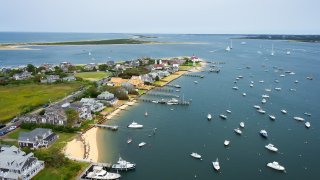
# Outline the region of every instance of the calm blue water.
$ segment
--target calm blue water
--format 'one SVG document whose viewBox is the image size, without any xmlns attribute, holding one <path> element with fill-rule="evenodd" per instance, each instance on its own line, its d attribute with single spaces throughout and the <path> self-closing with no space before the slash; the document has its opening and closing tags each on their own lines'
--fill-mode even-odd
<svg viewBox="0 0 320 180">
<path fill-rule="evenodd" d="M 320 44 L 279 41 L 253 40 L 246 40 L 247 45 L 240 45 L 241 40 L 233 40 L 234 49 L 228 53 L 224 51 L 230 37 L 226 35 L 159 35 L 159 40 L 164 41 L 187 42 L 202 42 L 206 44 L 154 45 L 121 45 L 36 47 L 41 50 L 27 51 L 0 51 L 0 60 L 1 66 L 13 66 L 32 62 L 38 64 L 45 62 L 57 63 L 63 60 L 68 60 L 74 63 L 103 62 L 109 59 L 116 60 L 132 59 L 143 56 L 160 57 L 187 55 L 194 54 L 204 59 L 227 62 L 221 68 L 220 74 L 198 73 L 206 76 L 202 79 L 187 77 L 181 77 L 173 82 L 182 86 L 180 95 L 192 100 L 192 104 L 188 106 L 169 106 L 141 102 L 137 105 L 126 110 L 108 123 L 121 126 L 118 132 L 99 130 L 99 139 L 100 160 L 106 162 L 115 162 L 120 155 L 125 159 L 136 163 L 138 167 L 134 171 L 122 173 L 124 179 L 153 179 L 157 180 L 170 179 L 286 179 L 318 179 L 320 170 L 318 163 L 318 153 L 320 149 L 319 95 L 320 89 L 319 75 L 320 61 Z M 267 162 L 277 161 L 282 165 L 286 167 L 287 173 L 280 173 L 266 167 Z M 272 121 L 265 115 L 258 114 L 253 107 L 254 104 L 261 105 L 267 112 L 276 116 L 276 120 Z M 134 120 L 144 125 L 142 130 L 130 130 L 125 127 Z M 293 116 L 301 116 L 311 122 L 311 129 L 306 129 L 303 123 L 293 120 Z M 285 78 L 279 76 L 285 72 L 275 72 L 274 66 L 296 72 L 295 76 L 287 74 Z M 236 135 L 233 130 L 243 120 L 246 125 L 241 136 Z M 220 161 L 221 173 L 214 172 L 211 162 L 218 157 Z M 272 143 L 279 148 L 279 153 L 272 153 L 263 147 L 268 143 Z M 199 152 L 203 157 L 203 161 L 198 161 L 190 157 L 190 152 Z M 234 79 L 240 75 L 245 76 L 237 84 L 239 91 L 232 90 Z M 225 112 L 229 108 L 233 113 L 228 115 L 228 120 L 221 120 L 218 115 Z M 258 132 L 262 129 L 267 129 L 269 136 L 268 140 L 261 138 Z M 261 104 L 261 94 L 269 94 L 270 98 L 265 105 Z M 89 38 L 78 34 L 79 38 L 100 39 L 101 33 L 95 36 L 91 34 Z M 51 35 L 40 37 L 34 36 L 37 41 L 48 40 Z M 28 38 L 15 38 L 11 41 L 35 41 Z M 272 42 L 276 52 L 275 56 L 269 56 Z M 148 143 L 144 148 L 137 148 L 141 140 Z M 228 138 L 231 142 L 229 147 L 225 148 L 223 143 Z M 213 114 L 213 120 L 207 121 L 206 117 L 208 113 Z M 149 137 L 153 128 L 157 128 L 156 135 Z M 281 114 L 280 109 L 287 109 L 288 115 Z M 303 116 L 304 111 L 312 113 L 311 117 Z M 130 145 L 126 143 L 129 136 L 134 140 Z M 74 38 L 64 34 L 61 40 Z M 285 49 L 291 49 L 291 55 L 285 55 Z M 314 81 L 306 80 L 306 76 L 314 76 Z M 254 88 L 249 88 L 250 80 L 255 82 Z M 282 87 L 282 92 L 275 91 L 274 87 Z M 265 92 L 264 88 L 271 88 L 273 92 Z M 7 42 L 3 37 L 0 32 L 0 41 Z M 144 117 L 145 110 L 149 113 L 149 117 Z M 296 88 L 296 93 L 288 90 L 292 88 Z M 92 51 L 92 56 L 88 56 L 88 51 Z M 281 83 L 275 83 L 274 79 L 278 79 Z M 114 34 L 120 37 L 128 35 Z M 257 83 L 263 79 L 266 83 Z M 200 84 L 193 84 L 196 79 Z M 241 96 L 244 91 L 248 96 Z M 155 98 L 149 95 L 144 98 Z M 252 69 L 245 69 L 248 65 Z M 295 84 L 296 79 L 299 83 Z"/>
</svg>

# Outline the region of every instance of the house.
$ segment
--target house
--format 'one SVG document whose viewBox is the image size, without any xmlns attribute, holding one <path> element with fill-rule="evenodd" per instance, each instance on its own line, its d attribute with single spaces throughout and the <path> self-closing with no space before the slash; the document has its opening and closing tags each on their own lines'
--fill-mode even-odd
<svg viewBox="0 0 320 180">
<path fill-rule="evenodd" d="M 59 108 L 55 108 L 54 107 L 50 108 L 47 108 L 45 112 L 44 117 L 40 120 L 43 121 L 39 123 L 41 123 L 57 125 L 67 125 L 67 117 L 63 109 Z"/>
<path fill-rule="evenodd" d="M 117 65 L 113 68 L 116 70 L 126 70 L 126 67 L 124 65 L 120 64 L 115 64 Z"/>
<path fill-rule="evenodd" d="M 62 70 L 64 72 L 68 72 L 70 66 L 71 68 L 72 64 L 69 62 L 61 62 L 59 66 Z"/>
<path fill-rule="evenodd" d="M 32 75 L 31 73 L 27 71 L 22 71 L 24 72 L 14 74 L 13 77 L 15 80 L 24 80 L 29 78 L 33 76 Z"/>
<path fill-rule="evenodd" d="M 69 82 L 77 80 L 76 79 L 74 75 L 70 75 L 61 79 L 63 80 L 61 81 L 66 81 Z"/>
<path fill-rule="evenodd" d="M 93 63 L 88 63 L 90 64 L 86 64 L 83 68 L 87 71 L 92 71 L 96 69 L 98 69 L 98 68 L 97 64 Z"/>
<path fill-rule="evenodd" d="M 114 94 L 111 93 L 107 91 L 104 92 L 97 96 L 97 99 L 103 102 L 105 102 L 111 105 L 115 104 L 118 100 L 114 95 Z"/>
<path fill-rule="evenodd" d="M 41 161 L 36 158 L 32 152 L 28 154 L 25 153 L 25 152 L 14 146 L 0 146 L 0 179 L 7 180 L 18 179 L 25 180 L 29 180 L 31 179 L 44 168 L 44 161 Z"/>
<path fill-rule="evenodd" d="M 144 82 L 142 81 L 140 76 L 132 76 L 128 82 L 134 86 L 137 87 L 143 86 L 144 84 Z"/>
<path fill-rule="evenodd" d="M 54 70 L 54 65 L 52 64 L 44 63 L 46 64 L 42 64 L 40 67 L 44 68 L 45 72 L 55 71 Z"/>
<path fill-rule="evenodd" d="M 60 80 L 60 79 L 59 75 L 48 75 L 48 76 L 41 78 L 40 81 L 42 83 L 53 83 L 59 80 Z"/>
<path fill-rule="evenodd" d="M 42 147 L 46 147 L 46 148 L 58 139 L 58 135 L 54 134 L 51 129 L 41 128 L 37 128 L 29 132 L 21 132 L 18 139 L 18 143 L 20 147 L 28 147 L 32 149 L 37 149 Z"/>
<path fill-rule="evenodd" d="M 121 84 L 121 87 L 130 92 L 134 90 L 135 90 L 135 89 L 134 85 L 128 82 L 125 82 Z"/>
<path fill-rule="evenodd" d="M 153 83 L 154 81 L 154 80 L 151 75 L 147 74 L 143 75 L 141 75 L 141 80 L 145 83 Z"/>
<path fill-rule="evenodd" d="M 89 106 L 91 111 L 94 112 L 98 112 L 102 111 L 105 107 L 101 102 L 96 100 L 93 98 L 83 98 L 80 100 L 81 104 L 82 102 L 84 106 Z"/>
<path fill-rule="evenodd" d="M 90 107 L 82 104 L 82 103 L 78 101 L 71 104 L 69 103 L 64 103 L 61 107 L 65 109 L 69 109 L 70 108 L 76 110 L 79 114 L 79 118 L 87 120 L 92 120 L 92 116 Z"/>
<path fill-rule="evenodd" d="M 112 77 L 110 80 L 110 82 L 114 84 L 114 86 L 121 86 L 122 83 L 127 82 L 129 81 L 127 79 L 123 79 L 118 77 Z"/>
<path fill-rule="evenodd" d="M 173 66 L 171 67 L 179 68 L 180 64 L 176 61 L 173 61 L 171 65 Z"/>
<path fill-rule="evenodd" d="M 164 65 L 162 64 L 154 64 L 153 68 L 156 70 L 163 70 L 164 69 Z"/>
<path fill-rule="evenodd" d="M 166 71 L 158 71 L 157 73 L 159 78 L 162 79 L 160 78 L 166 77 L 170 75 L 170 73 Z"/>
</svg>

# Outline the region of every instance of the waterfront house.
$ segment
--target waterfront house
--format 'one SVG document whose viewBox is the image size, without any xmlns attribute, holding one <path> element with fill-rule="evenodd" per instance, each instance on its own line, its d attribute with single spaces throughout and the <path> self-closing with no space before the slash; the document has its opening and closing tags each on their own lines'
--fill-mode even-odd
<svg viewBox="0 0 320 180">
<path fill-rule="evenodd" d="M 59 66 L 62 70 L 64 72 L 68 72 L 70 66 L 71 68 L 72 64 L 69 62 L 61 62 Z"/>
<path fill-rule="evenodd" d="M 13 77 L 15 80 L 24 80 L 29 78 L 33 76 L 32 75 L 31 73 L 27 71 L 22 71 L 24 72 L 14 74 Z"/>
<path fill-rule="evenodd" d="M 141 80 L 145 83 L 153 83 L 154 81 L 154 80 L 151 75 L 147 74 L 143 75 L 141 75 Z"/>
<path fill-rule="evenodd" d="M 52 107 L 48 107 L 50 108 L 47 108 L 44 115 L 26 115 L 18 118 L 23 122 L 28 123 L 44 124 L 61 125 L 67 125 L 67 117 L 64 111 L 64 109 L 60 108 Z"/>
<path fill-rule="evenodd" d="M 48 72 L 56 70 L 54 69 L 54 65 L 52 64 L 44 63 L 46 64 L 42 64 L 40 67 L 44 68 L 45 72 Z"/>
<path fill-rule="evenodd" d="M 97 99 L 103 102 L 105 102 L 111 105 L 115 104 L 118 100 L 114 95 L 114 94 L 111 93 L 107 91 L 104 92 L 97 96 Z"/>
<path fill-rule="evenodd" d="M 71 104 L 69 103 L 64 103 L 64 104 L 60 106 L 65 109 L 72 109 L 76 110 L 79 114 L 79 118 L 87 120 L 92 120 L 91 108 L 89 106 L 83 105 L 84 104 L 78 101 L 75 102 Z"/>
<path fill-rule="evenodd" d="M 19 180 L 17 179 L 24 180 L 29 180 L 31 179 L 44 168 L 44 161 L 41 161 L 36 158 L 33 153 L 26 154 L 25 152 L 14 146 L 0 146 L 0 179 L 7 180 L 14 180 L 12 179 Z"/>
<path fill-rule="evenodd" d="M 121 84 L 121 87 L 125 89 L 130 92 L 134 90 L 135 90 L 135 89 L 134 85 L 128 82 L 125 82 Z"/>
<path fill-rule="evenodd" d="M 144 82 L 142 81 L 140 76 L 132 76 L 128 82 L 129 83 L 133 85 L 135 87 L 139 87 L 144 85 Z"/>
<path fill-rule="evenodd" d="M 110 82 L 114 84 L 114 86 L 121 86 L 122 83 L 127 82 L 129 81 L 127 79 L 123 79 L 118 77 L 112 77 L 110 80 Z"/>
<path fill-rule="evenodd" d="M 36 128 L 30 132 L 21 132 L 18 139 L 18 143 L 20 147 L 28 147 L 32 149 L 37 149 L 42 147 L 46 147 L 46 148 L 58 139 L 58 136 L 54 133 L 53 133 L 51 129 L 40 128 Z"/>
<path fill-rule="evenodd" d="M 89 109 L 93 112 L 98 112 L 102 111 L 105 107 L 104 104 L 97 100 L 93 98 L 83 98 L 79 101 L 82 103 L 84 103 L 82 104 L 91 108 Z"/>
</svg>

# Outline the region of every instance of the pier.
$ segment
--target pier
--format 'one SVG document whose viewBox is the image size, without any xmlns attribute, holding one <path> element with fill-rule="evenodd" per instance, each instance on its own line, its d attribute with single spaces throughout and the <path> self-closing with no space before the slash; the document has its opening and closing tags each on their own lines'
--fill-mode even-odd
<svg viewBox="0 0 320 180">
<path fill-rule="evenodd" d="M 191 77 L 195 77 L 204 78 L 204 75 L 192 74 L 184 74 L 183 76 Z"/>
<path fill-rule="evenodd" d="M 153 96 L 162 97 L 168 97 L 179 98 L 179 95 L 171 94 L 166 93 L 166 94 L 163 93 L 149 92 L 145 95 Z"/>
<path fill-rule="evenodd" d="M 159 104 L 166 104 L 171 100 L 167 99 L 163 99 L 159 100 L 153 99 L 147 99 L 141 98 L 138 100 L 145 102 Z M 189 101 L 179 101 L 174 104 L 170 104 L 173 105 L 190 105 L 191 102 Z"/>
<path fill-rule="evenodd" d="M 154 88 L 153 91 L 166 92 L 174 92 L 174 90 L 173 89 L 165 88 Z"/>
<path fill-rule="evenodd" d="M 96 127 L 104 128 L 114 131 L 118 130 L 118 126 L 105 125 L 101 124 L 95 124 Z"/>
<path fill-rule="evenodd" d="M 181 88 L 181 86 L 177 84 L 176 85 L 172 84 L 168 84 L 164 86 L 175 88 Z"/>
<path fill-rule="evenodd" d="M 212 68 L 208 71 L 211 72 L 219 73 L 220 71 L 220 69 L 218 68 Z"/>
</svg>

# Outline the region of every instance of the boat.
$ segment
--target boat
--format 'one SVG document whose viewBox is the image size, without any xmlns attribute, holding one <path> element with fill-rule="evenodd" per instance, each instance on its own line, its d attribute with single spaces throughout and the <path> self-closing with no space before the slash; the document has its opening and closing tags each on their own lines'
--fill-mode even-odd
<svg viewBox="0 0 320 180">
<path fill-rule="evenodd" d="M 227 46 L 225 50 L 229 52 L 231 50 L 230 46 Z"/>
<path fill-rule="evenodd" d="M 246 42 L 243 41 L 242 43 L 241 41 L 241 45 L 246 45 Z"/>
<path fill-rule="evenodd" d="M 253 87 L 255 85 L 251 84 L 250 83 L 250 87 Z"/>
<path fill-rule="evenodd" d="M 220 165 L 217 157 L 216 161 L 214 161 L 212 162 L 213 168 L 217 171 L 221 170 L 220 169 Z"/>
<path fill-rule="evenodd" d="M 313 80 L 313 77 L 307 77 L 308 80 Z"/>
<path fill-rule="evenodd" d="M 142 142 L 137 145 L 140 147 L 144 147 L 142 146 L 146 145 L 146 142 Z"/>
<path fill-rule="evenodd" d="M 274 79 L 274 82 L 279 83 L 280 81 L 276 79 L 275 81 Z"/>
<path fill-rule="evenodd" d="M 273 89 L 276 89 L 274 90 L 281 91 L 281 88 L 277 87 Z"/>
<path fill-rule="evenodd" d="M 263 98 L 261 102 L 264 104 L 268 101 L 267 100 Z"/>
<path fill-rule="evenodd" d="M 292 88 L 291 87 L 290 91 L 296 91 L 296 89 Z"/>
<path fill-rule="evenodd" d="M 244 122 L 240 122 L 240 127 L 243 128 L 245 127 L 245 123 Z"/>
<path fill-rule="evenodd" d="M 311 116 L 311 113 L 305 112 L 304 115 L 309 116 Z"/>
<path fill-rule="evenodd" d="M 283 109 L 280 111 L 284 114 L 287 114 L 287 111 Z"/>
<path fill-rule="evenodd" d="M 130 137 L 127 141 L 128 145 L 129 144 L 133 141 L 132 140 Z"/>
<path fill-rule="evenodd" d="M 91 52 L 88 52 L 88 55 L 91 56 Z"/>
<path fill-rule="evenodd" d="M 159 101 L 153 100 L 152 99 L 152 103 L 156 103 L 155 104 L 159 103 Z"/>
<path fill-rule="evenodd" d="M 195 84 L 198 84 L 198 81 L 194 81 Z"/>
<path fill-rule="evenodd" d="M 281 171 L 285 171 L 285 168 L 278 163 L 279 162 L 273 161 L 275 162 L 269 163 L 268 162 L 267 166 L 273 169 Z"/>
<path fill-rule="evenodd" d="M 292 53 L 289 51 L 290 50 L 286 51 L 286 55 L 290 55 Z"/>
<path fill-rule="evenodd" d="M 271 57 L 272 56 L 274 56 L 274 47 L 272 43 Z"/>
<path fill-rule="evenodd" d="M 236 90 L 240 89 L 236 86 L 235 85 L 232 89 Z"/>
<path fill-rule="evenodd" d="M 146 116 L 148 116 L 148 112 L 146 110 L 145 115 Z"/>
<path fill-rule="evenodd" d="M 310 128 L 311 125 L 310 122 L 306 122 L 305 125 L 307 128 Z"/>
<path fill-rule="evenodd" d="M 229 140 L 225 140 L 224 143 L 225 146 L 227 146 L 231 143 L 230 142 Z"/>
<path fill-rule="evenodd" d="M 291 72 L 288 74 L 292 75 L 295 75 L 295 72 Z"/>
<path fill-rule="evenodd" d="M 226 110 L 227 113 L 231 113 L 231 110 Z"/>
<path fill-rule="evenodd" d="M 259 109 L 256 111 L 262 114 L 265 114 L 267 112 L 261 109 Z"/>
<path fill-rule="evenodd" d="M 254 105 L 253 107 L 257 109 L 261 109 L 262 108 L 258 105 Z"/>
<path fill-rule="evenodd" d="M 298 79 L 297 81 L 296 79 L 294 83 L 299 83 Z"/>
<path fill-rule="evenodd" d="M 271 89 L 265 89 L 266 92 L 271 92 Z"/>
<path fill-rule="evenodd" d="M 133 163 L 123 160 L 120 156 L 117 162 L 117 163 L 112 165 L 112 169 L 117 170 L 128 170 L 135 169 L 136 165 L 137 164 Z"/>
<path fill-rule="evenodd" d="M 285 75 L 283 74 L 281 74 L 280 77 L 285 77 Z"/>
<path fill-rule="evenodd" d="M 305 121 L 305 119 L 300 117 L 294 117 L 292 118 L 298 121 Z"/>
<path fill-rule="evenodd" d="M 231 38 L 230 42 L 231 40 L 230 45 L 230 49 L 233 49 L 233 45 L 232 40 Z"/>
<path fill-rule="evenodd" d="M 210 114 L 208 114 L 207 117 L 208 120 L 211 120 L 212 119 L 212 115 Z"/>
<path fill-rule="evenodd" d="M 269 144 L 264 147 L 270 150 L 270 151 L 277 152 L 278 150 L 278 148 L 277 148 L 272 144 L 269 143 Z"/>
<path fill-rule="evenodd" d="M 174 85 L 176 89 L 177 88 L 181 88 L 181 86 L 179 85 Z"/>
<path fill-rule="evenodd" d="M 174 90 L 177 92 L 180 92 L 180 90 L 178 89 Z"/>
<path fill-rule="evenodd" d="M 260 133 L 260 135 L 266 138 L 268 137 L 267 131 L 265 130 L 261 130 Z"/>
<path fill-rule="evenodd" d="M 242 134 L 242 131 L 238 128 L 237 128 L 233 130 L 235 131 L 235 132 L 240 135 Z"/>
<path fill-rule="evenodd" d="M 190 155 L 195 158 L 197 159 L 201 159 L 201 155 L 197 153 L 194 152 L 193 151 Z"/>
<path fill-rule="evenodd" d="M 244 93 L 241 95 L 246 96 L 246 93 Z"/>
<path fill-rule="evenodd" d="M 137 123 L 133 121 L 129 126 L 128 124 L 128 128 L 135 128 L 135 129 L 139 128 L 143 128 L 143 125 Z"/>
<path fill-rule="evenodd" d="M 266 94 L 264 94 L 263 93 L 262 98 L 269 98 L 270 96 Z"/>
<path fill-rule="evenodd" d="M 264 80 L 260 80 L 259 83 L 264 83 Z"/>
<path fill-rule="evenodd" d="M 220 114 L 219 117 L 223 119 L 227 119 L 227 116 L 223 114 Z"/>
<path fill-rule="evenodd" d="M 88 172 L 88 175 L 87 173 L 86 178 L 90 179 L 94 179 L 109 180 L 119 179 L 121 176 L 120 174 L 116 173 L 112 173 L 108 172 L 105 170 L 104 170 L 102 166 L 94 166 L 92 172 Z"/>
<path fill-rule="evenodd" d="M 275 120 L 277 118 L 273 115 L 269 115 L 269 117 L 271 120 Z"/>
</svg>

